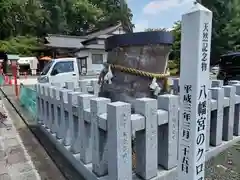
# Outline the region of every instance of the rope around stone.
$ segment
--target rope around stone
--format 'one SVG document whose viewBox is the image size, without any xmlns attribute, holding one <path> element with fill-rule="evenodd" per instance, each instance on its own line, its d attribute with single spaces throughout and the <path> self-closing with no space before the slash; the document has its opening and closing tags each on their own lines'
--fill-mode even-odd
<svg viewBox="0 0 240 180">
<path fill-rule="evenodd" d="M 109 64 L 110 67 L 114 69 L 120 70 L 120 71 L 132 74 L 141 76 L 146 77 L 160 79 L 164 79 L 170 76 L 170 73 L 166 73 L 160 74 L 147 72 L 145 71 L 139 70 L 132 68 L 125 67 L 120 65 Z"/>
</svg>

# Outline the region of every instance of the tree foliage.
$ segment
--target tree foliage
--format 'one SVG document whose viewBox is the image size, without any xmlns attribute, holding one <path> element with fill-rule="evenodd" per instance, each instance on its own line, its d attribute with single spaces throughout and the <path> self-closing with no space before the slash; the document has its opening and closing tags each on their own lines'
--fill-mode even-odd
<svg viewBox="0 0 240 180">
<path fill-rule="evenodd" d="M 146 32 L 151 31 L 169 31 L 165 28 L 149 28 L 145 29 Z"/>
<path fill-rule="evenodd" d="M 34 52 L 42 47 L 42 42 L 40 42 L 38 38 L 30 36 L 16 36 L 18 37 L 13 37 L 9 39 L 4 40 L 0 40 L 0 51 L 7 52 L 11 54 L 16 54 L 23 55 L 34 56 Z"/>
<path fill-rule="evenodd" d="M 172 47 L 171 59 L 175 60 L 175 62 L 176 60 L 178 65 L 180 60 L 180 56 L 181 40 L 181 23 L 182 22 L 178 21 L 176 23 L 175 21 L 172 32 L 174 40 Z"/>
<path fill-rule="evenodd" d="M 30 40 L 25 42 L 33 43 L 33 46 L 38 44 L 36 37 L 44 37 L 47 33 L 52 34 L 79 35 L 83 35 L 92 30 L 99 29 L 121 22 L 126 29 L 132 31 L 133 25 L 131 22 L 132 18 L 132 14 L 125 1 L 117 0 L 0 0 L 0 49 L 4 49 L 11 52 L 22 53 L 7 47 L 12 46 L 12 43 L 16 42 L 16 39 L 21 40 L 26 36 L 25 39 L 30 38 Z M 14 44 L 13 48 L 17 46 L 21 44 Z M 35 39 L 35 44 L 31 41 Z M 26 47 L 31 45 L 26 44 Z"/>
<path fill-rule="evenodd" d="M 234 6 L 233 2 L 236 0 L 216 0 L 210 1 L 206 0 L 202 0 L 202 4 L 213 12 L 212 31 L 211 53 L 211 62 L 213 63 L 217 61 L 218 61 L 220 55 L 229 51 L 232 51 L 234 48 L 230 42 L 230 35 L 231 37 L 230 31 L 226 30 L 229 28 L 232 29 L 232 25 L 228 24 L 236 15 L 236 9 L 240 4 L 239 0 L 235 2 L 237 2 Z M 240 23 L 238 26 L 240 27 Z"/>
<path fill-rule="evenodd" d="M 213 20 L 211 50 L 211 63 L 213 64 L 219 60 L 219 56 L 230 51 L 236 51 L 240 50 L 240 35 L 239 37 L 240 31 L 240 0 L 202 0 L 202 4 L 213 12 Z M 174 59 L 179 60 L 180 58 L 180 52 L 181 30 L 181 23 L 179 20 L 174 26 L 172 31 L 175 39 L 173 46 L 173 51 Z"/>
</svg>

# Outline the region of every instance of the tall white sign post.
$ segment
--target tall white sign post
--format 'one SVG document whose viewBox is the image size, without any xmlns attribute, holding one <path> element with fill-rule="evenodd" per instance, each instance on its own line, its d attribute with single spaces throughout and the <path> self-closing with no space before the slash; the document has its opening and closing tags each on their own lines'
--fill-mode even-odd
<svg viewBox="0 0 240 180">
<path fill-rule="evenodd" d="M 205 162 L 205 148 L 208 103 L 207 102 L 208 97 L 209 79 L 210 54 L 212 27 L 212 12 L 197 2 L 192 9 L 182 16 L 181 53 L 180 85 L 180 129 L 179 133 L 178 164 L 178 180 L 204 180 Z"/>
</svg>

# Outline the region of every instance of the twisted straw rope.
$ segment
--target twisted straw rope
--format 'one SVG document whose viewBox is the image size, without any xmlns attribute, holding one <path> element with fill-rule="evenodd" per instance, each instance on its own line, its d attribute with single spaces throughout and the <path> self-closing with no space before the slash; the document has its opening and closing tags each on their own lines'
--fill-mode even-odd
<svg viewBox="0 0 240 180">
<path fill-rule="evenodd" d="M 163 85 L 163 89 L 166 91 L 170 90 L 169 89 L 168 76 L 169 78 L 170 74 L 169 72 L 164 74 L 165 73 L 161 74 L 152 73 L 148 72 L 139 70 L 132 68 L 125 67 L 120 65 L 109 64 L 110 67 L 114 69 L 121 70 L 119 71 L 125 72 L 131 74 L 137 75 L 150 78 L 163 79 L 164 81 Z"/>
<path fill-rule="evenodd" d="M 159 74 L 147 72 L 145 71 L 139 70 L 132 68 L 125 67 L 120 65 L 116 65 L 110 64 L 110 67 L 114 69 L 115 69 L 128 73 L 136 75 L 138 75 L 151 78 L 162 79 L 166 78 L 170 76 L 170 73 L 163 74 Z"/>
</svg>

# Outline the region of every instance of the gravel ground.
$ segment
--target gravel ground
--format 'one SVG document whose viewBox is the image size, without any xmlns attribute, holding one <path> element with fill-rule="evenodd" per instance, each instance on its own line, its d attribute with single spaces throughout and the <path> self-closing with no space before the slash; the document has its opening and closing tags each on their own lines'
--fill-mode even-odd
<svg viewBox="0 0 240 180">
<path fill-rule="evenodd" d="M 223 152 L 217 156 L 213 158 L 206 163 L 206 180 L 240 180 L 240 142 Z"/>
</svg>

